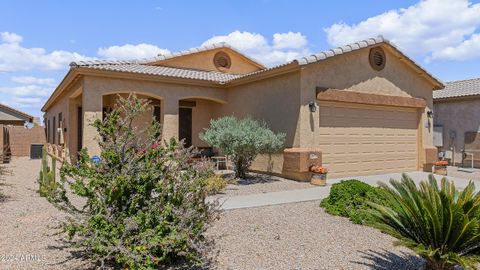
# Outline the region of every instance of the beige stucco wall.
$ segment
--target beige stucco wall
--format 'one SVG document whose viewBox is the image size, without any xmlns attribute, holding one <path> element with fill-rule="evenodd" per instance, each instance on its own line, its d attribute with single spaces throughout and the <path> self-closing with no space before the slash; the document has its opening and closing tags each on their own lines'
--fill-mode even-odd
<svg viewBox="0 0 480 270">
<path fill-rule="evenodd" d="M 72 154 L 77 152 L 77 126 L 76 122 L 77 114 L 77 107 L 81 106 L 82 100 L 81 94 L 83 87 L 83 81 L 84 80 L 80 79 L 73 84 L 68 90 L 61 94 L 57 102 L 54 103 L 44 115 L 44 120 L 50 119 L 50 122 L 52 122 L 54 115 L 57 123 L 56 126 L 58 129 L 58 117 L 59 113 L 62 113 L 63 123 L 63 127 L 68 131 L 63 134 L 64 142 L 65 146 L 67 146 L 69 153 Z M 58 136 L 55 143 L 58 144 Z M 47 122 L 45 120 L 45 128 Z M 51 128 L 50 131 L 51 134 Z"/>
<path fill-rule="evenodd" d="M 228 105 L 220 108 L 219 115 L 234 115 L 238 117 L 244 117 L 249 116 L 255 119 L 266 121 L 268 125 L 273 131 L 286 133 L 286 147 L 294 147 L 300 144 L 297 134 L 297 126 L 299 114 L 300 72 L 294 72 L 234 87 L 228 88 Z"/>
<path fill-rule="evenodd" d="M 202 52 L 173 58 L 157 62 L 159 65 L 192 69 L 226 72 L 234 74 L 244 74 L 259 70 L 259 67 L 246 60 L 246 58 L 235 52 L 227 48 L 221 48 Z M 231 65 L 229 69 L 223 71 L 218 69 L 214 64 L 214 55 L 219 52 L 224 52 L 230 57 L 231 61 Z"/>
<path fill-rule="evenodd" d="M 434 103 L 434 119 L 435 125 L 439 125 L 443 126 L 443 146 L 439 150 L 454 150 L 455 155 L 454 157 L 456 165 L 462 161 L 461 151 L 464 147 L 464 138 L 465 132 L 480 132 L 480 98 L 470 98 L 461 100 L 438 101 Z M 450 134 L 453 130 L 456 134 L 455 140 L 450 139 Z"/>
</svg>

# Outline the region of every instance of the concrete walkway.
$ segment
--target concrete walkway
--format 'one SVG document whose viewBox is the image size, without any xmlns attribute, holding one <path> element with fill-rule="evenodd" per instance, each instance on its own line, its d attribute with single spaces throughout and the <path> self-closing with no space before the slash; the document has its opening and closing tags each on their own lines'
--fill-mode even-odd
<svg viewBox="0 0 480 270">
<path fill-rule="evenodd" d="M 285 191 L 229 197 L 223 197 L 219 199 L 221 205 L 221 209 L 226 210 L 257 207 L 281 204 L 316 200 L 320 200 L 328 196 L 332 184 L 348 179 L 357 179 L 373 186 L 377 186 L 379 182 L 388 182 L 391 178 L 398 180 L 402 177 L 400 173 L 394 173 L 390 174 L 386 174 L 369 176 L 355 176 L 344 178 L 328 179 L 328 185 L 324 187 L 312 186 L 312 188 L 300 189 Z M 429 173 L 416 171 L 407 173 L 417 184 L 421 181 L 427 179 Z M 455 177 L 446 177 L 450 180 L 454 181 L 456 186 L 461 189 L 465 187 L 468 184 L 469 180 Z M 443 177 L 439 175 L 434 175 L 438 180 Z M 476 186 L 479 191 L 480 184 Z"/>
</svg>

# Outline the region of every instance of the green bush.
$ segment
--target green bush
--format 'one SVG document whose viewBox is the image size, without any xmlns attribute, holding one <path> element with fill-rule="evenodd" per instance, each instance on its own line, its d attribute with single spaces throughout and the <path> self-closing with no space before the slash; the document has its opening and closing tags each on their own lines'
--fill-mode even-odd
<svg viewBox="0 0 480 270">
<path fill-rule="evenodd" d="M 42 151 L 42 163 L 38 181 L 39 185 L 39 193 L 41 197 L 46 197 L 57 189 L 56 174 L 56 159 L 52 157 L 52 163 L 51 168 L 48 164 L 46 147 L 44 145 Z"/>
<path fill-rule="evenodd" d="M 221 149 L 224 154 L 232 156 L 236 176 L 240 178 L 246 178 L 246 173 L 252 162 L 258 154 L 264 154 L 277 152 L 283 147 L 285 139 L 285 133 L 275 133 L 269 129 L 265 122 L 259 122 L 250 118 L 238 119 L 233 116 L 228 116 L 217 119 L 210 120 L 210 126 L 204 133 L 200 134 L 200 138 L 211 146 Z"/>
<path fill-rule="evenodd" d="M 100 159 L 91 159 L 86 149 L 81 151 L 78 163 L 73 165 L 65 164 L 61 169 L 61 178 L 57 189 L 49 194 L 48 198 L 56 207 L 69 214 L 63 226 L 67 239 L 75 247 L 80 248 L 101 267 L 110 266 L 115 269 L 157 269 L 185 263 L 190 264 L 202 264 L 204 260 L 203 254 L 207 245 L 204 237 L 204 233 L 208 225 L 216 215 L 217 205 L 206 201 L 206 176 L 213 174 L 204 163 L 190 163 L 191 149 L 185 149 L 177 140 L 159 141 L 159 127 L 154 120 L 148 129 L 142 131 L 134 127 L 135 119 L 145 111 L 148 101 L 131 96 L 125 99 L 120 97 L 116 106 L 103 121 L 97 120 L 94 125 L 102 139 L 99 143 L 101 150 Z M 86 201 L 85 205 L 79 206 L 78 201 Z"/>
<path fill-rule="evenodd" d="M 320 206 L 324 208 L 327 213 L 334 215 L 348 217 L 354 224 L 373 224 L 373 218 L 369 211 L 370 207 L 368 204 L 369 201 L 382 202 L 382 190 L 377 187 L 373 187 L 365 183 L 358 180 L 345 180 L 332 185 L 329 196 L 325 198 L 321 201 Z"/>
<path fill-rule="evenodd" d="M 404 174 L 401 181 L 390 180 L 391 187 L 382 183 L 382 188 L 385 192 L 385 197 L 388 202 L 387 207 L 385 204 L 371 203 L 373 209 L 372 213 L 377 221 L 376 226 L 383 231 L 399 239 L 398 243 L 412 249 L 427 261 L 425 269 L 453 270 L 455 265 L 460 265 L 467 269 L 476 269 L 476 265 L 480 260 L 479 254 L 480 248 L 480 195 L 475 192 L 473 181 L 462 191 L 458 191 L 453 183 L 443 178 L 439 187 L 435 178 L 430 174 L 428 181 L 424 181 L 417 187 L 413 180 Z"/>
</svg>

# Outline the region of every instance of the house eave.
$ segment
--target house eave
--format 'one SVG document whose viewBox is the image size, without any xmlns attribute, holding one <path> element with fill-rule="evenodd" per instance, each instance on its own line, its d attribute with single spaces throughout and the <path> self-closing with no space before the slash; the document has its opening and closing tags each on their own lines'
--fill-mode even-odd
<svg viewBox="0 0 480 270">
<path fill-rule="evenodd" d="M 225 84 L 224 82 L 212 81 L 193 79 L 173 77 L 164 76 L 158 75 L 140 74 L 132 72 L 118 71 L 103 70 L 81 67 L 72 67 L 59 85 L 55 90 L 42 108 L 42 112 L 46 112 L 53 104 L 60 95 L 80 76 L 87 76 L 104 77 L 122 79 L 129 79 L 146 81 L 159 82 L 174 84 L 190 85 L 208 87 L 222 88 Z"/>
</svg>

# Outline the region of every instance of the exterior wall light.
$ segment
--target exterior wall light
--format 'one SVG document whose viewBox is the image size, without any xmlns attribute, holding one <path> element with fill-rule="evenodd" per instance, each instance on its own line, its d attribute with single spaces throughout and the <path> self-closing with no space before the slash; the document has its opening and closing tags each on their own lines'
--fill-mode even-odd
<svg viewBox="0 0 480 270">
<path fill-rule="evenodd" d="M 432 118 L 433 116 L 433 111 L 429 110 L 428 112 L 427 110 L 427 117 Z"/>
<path fill-rule="evenodd" d="M 308 104 L 310 112 L 314 113 L 315 111 L 316 113 L 316 109 L 317 107 L 314 101 L 310 101 L 312 102 L 308 102 L 310 103 Z"/>
</svg>

